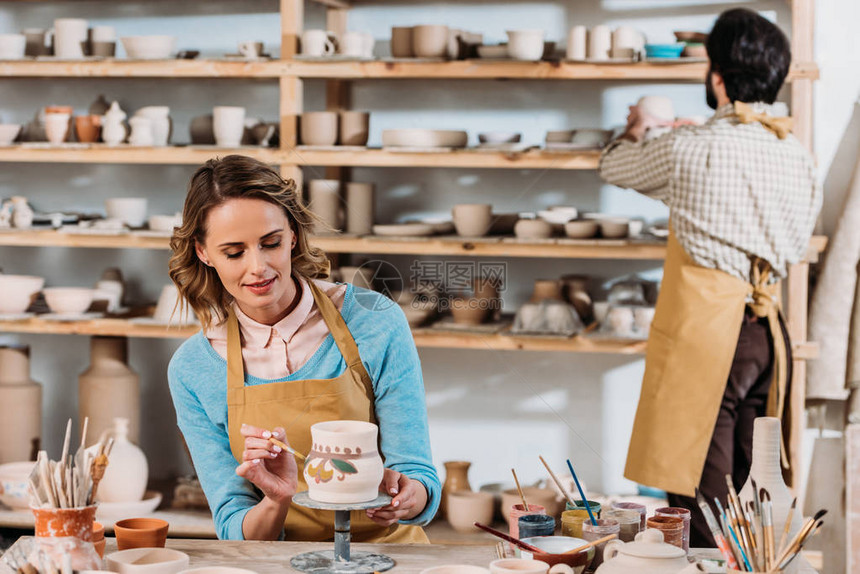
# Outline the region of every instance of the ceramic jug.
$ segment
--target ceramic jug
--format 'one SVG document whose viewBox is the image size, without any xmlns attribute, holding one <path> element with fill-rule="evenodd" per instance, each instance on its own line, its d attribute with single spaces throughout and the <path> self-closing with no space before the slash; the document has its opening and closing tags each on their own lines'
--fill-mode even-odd
<svg viewBox="0 0 860 574">
<path fill-rule="evenodd" d="M 446 476 L 442 488 L 440 510 L 439 509 L 440 516 L 445 514 L 447 509 L 447 495 L 452 492 L 459 491 L 471 491 L 472 489 L 468 480 L 468 472 L 471 462 L 465 461 L 449 461 L 444 463 L 446 471 Z"/>
<path fill-rule="evenodd" d="M 40 385 L 30 379 L 29 347 L 21 345 L 0 346 L 0 438 L 0 464 L 32 460 L 32 454 L 39 449 L 41 426 L 42 389 Z"/>
<path fill-rule="evenodd" d="M 127 130 L 123 122 L 126 119 L 127 115 L 119 106 L 118 102 L 114 101 L 104 116 L 102 124 L 102 138 L 105 143 L 110 146 L 114 146 L 123 142 L 127 135 Z"/>
<path fill-rule="evenodd" d="M 114 419 L 112 428 L 109 432 L 114 441 L 110 456 L 110 462 L 99 485 L 96 498 L 100 502 L 113 503 L 136 502 L 143 499 L 146 489 L 148 478 L 148 464 L 145 456 L 141 449 L 130 441 L 128 437 L 129 429 L 129 419 L 119 417 Z M 93 449 L 98 447 L 94 446 L 89 449 L 94 454 Z"/>
<path fill-rule="evenodd" d="M 377 449 L 378 426 L 368 422 L 349 420 L 320 422 L 311 426 L 312 448 L 304 465 L 304 477 L 308 487 L 309 497 L 315 501 L 338 504 L 348 504 L 372 501 L 378 496 L 378 490 L 384 471 L 382 460 Z"/>
<path fill-rule="evenodd" d="M 136 116 L 131 118 L 128 122 L 131 128 L 131 133 L 129 137 L 129 143 L 134 146 L 148 147 L 154 145 L 153 128 L 153 123 L 148 117 Z"/>
<path fill-rule="evenodd" d="M 13 208 L 12 223 L 14 227 L 21 229 L 30 228 L 32 225 L 34 216 L 34 212 L 30 207 L 26 198 L 21 196 L 13 196 L 11 200 Z"/>
<path fill-rule="evenodd" d="M 121 417 L 129 420 L 129 439 L 134 442 L 138 442 L 140 419 L 139 392 L 139 377 L 127 364 L 127 339 L 123 337 L 94 336 L 91 340 L 91 363 L 87 370 L 79 376 L 79 420 L 89 417 L 89 442 L 93 444 L 104 432 L 114 429 L 114 418 Z"/>
<path fill-rule="evenodd" d="M 171 120 L 169 114 L 169 106 L 146 106 L 136 111 L 135 116 L 144 117 L 149 119 L 151 123 L 152 141 L 152 145 L 159 146 L 168 146 L 171 132 Z"/>
<path fill-rule="evenodd" d="M 603 562 L 597 569 L 597 574 L 628 574 L 634 572 L 638 574 L 696 574 L 708 571 L 698 563 L 689 564 L 687 560 L 685 551 L 678 547 L 663 542 L 663 534 L 657 529 L 648 529 L 637 534 L 634 542 L 626 543 L 616 540 L 609 541 L 604 548 Z"/>
</svg>

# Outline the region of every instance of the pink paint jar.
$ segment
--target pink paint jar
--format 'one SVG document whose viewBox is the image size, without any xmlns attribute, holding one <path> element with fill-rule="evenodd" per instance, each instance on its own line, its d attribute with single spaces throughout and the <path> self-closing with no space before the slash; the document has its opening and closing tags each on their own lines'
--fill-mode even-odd
<svg viewBox="0 0 860 574">
<path fill-rule="evenodd" d="M 519 519 L 521 516 L 537 514 L 546 515 L 546 510 L 544 506 L 533 504 L 528 504 L 528 510 L 526 510 L 522 504 L 513 504 L 509 510 L 509 534 L 515 538 L 519 538 Z M 515 546 L 510 543 L 511 551 L 515 550 Z"/>
<path fill-rule="evenodd" d="M 645 505 L 631 502 L 613 502 L 611 505 L 612 509 L 631 510 L 637 510 L 640 514 L 640 531 L 645 530 L 646 524 L 646 509 Z"/>
</svg>

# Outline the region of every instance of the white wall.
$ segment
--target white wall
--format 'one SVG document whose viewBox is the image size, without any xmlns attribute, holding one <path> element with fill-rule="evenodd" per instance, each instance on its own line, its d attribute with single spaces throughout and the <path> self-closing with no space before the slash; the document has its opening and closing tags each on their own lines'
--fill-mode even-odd
<svg viewBox="0 0 860 574">
<path fill-rule="evenodd" d="M 621 475 L 644 361 L 619 356 L 422 349 L 435 462 L 465 458 L 475 461 L 470 475 L 473 485 L 508 480 L 512 465 L 526 483 L 545 476 L 536 454 L 543 454 L 559 471 L 570 456 L 584 481 L 593 489 L 614 492 L 632 491 Z M 627 106 L 646 93 L 671 94 L 681 114 L 707 114 L 702 85 L 502 81 L 391 81 L 356 81 L 353 105 L 373 111 L 371 143 L 378 143 L 383 128 L 413 126 L 462 128 L 474 135 L 483 130 L 509 129 L 523 132 L 525 141 L 539 143 L 548 129 L 623 125 Z M 523 211 L 559 202 L 651 219 L 666 217 L 664 207 L 632 193 L 603 186 L 595 173 L 533 170 L 354 169 L 354 179 L 378 183 L 380 223 L 422 212 L 446 213 L 454 202 L 491 201 L 499 211 Z M 550 39 L 563 40 L 571 25 L 605 23 L 638 25 L 653 41 L 670 40 L 672 29 L 708 29 L 716 14 L 728 5 L 722 2 L 611 0 L 551 2 L 411 2 L 362 5 L 351 14 L 350 28 L 371 30 L 384 52 L 391 25 L 441 22 L 485 33 L 487 40 L 503 40 L 506 28 L 544 27 Z M 276 2 L 156 2 L 3 3 L 0 7 L 0 32 L 50 24 L 52 18 L 73 15 L 116 26 L 121 34 L 170 33 L 180 36 L 179 47 L 201 49 L 206 56 L 232 52 L 239 41 L 259 38 L 275 48 L 280 36 Z M 244 104 L 252 116 L 276 120 L 278 95 L 276 81 L 17 79 L 0 82 L 0 115 L 4 121 L 25 122 L 44 104 L 70 104 L 82 112 L 99 93 L 119 100 L 126 111 L 152 104 L 169 104 L 175 125 L 174 142 L 187 142 L 188 120 L 220 104 Z M 151 214 L 179 210 L 193 166 L 149 166 L 5 164 L 0 169 L 0 197 L 26 194 L 39 209 L 101 211 L 104 198 L 120 195 L 150 197 Z M 133 299 L 153 301 L 166 280 L 166 252 L 0 248 L 0 266 L 10 272 L 45 274 L 49 285 L 90 285 L 106 266 L 121 266 L 130 282 Z M 132 340 L 131 365 L 142 375 L 144 447 L 156 477 L 190 470 L 179 445 L 164 373 L 177 341 Z M 76 377 L 88 364 L 88 341 L 84 337 L 20 336 L 33 347 L 33 377 L 45 384 L 45 437 L 48 449 L 57 450 L 65 419 L 76 414 Z M 604 278 L 653 269 L 655 263 L 510 259 L 504 307 L 512 311 L 528 297 L 533 279 L 580 272 Z M 767 12 L 787 27 L 789 3 L 772 0 L 744 4 Z M 307 81 L 306 108 L 324 107 L 322 82 Z M 322 26 L 323 12 L 308 2 L 309 26 Z M 410 257 L 391 258 L 407 270 Z M 321 170 L 307 169 L 306 180 L 321 174 Z"/>
</svg>

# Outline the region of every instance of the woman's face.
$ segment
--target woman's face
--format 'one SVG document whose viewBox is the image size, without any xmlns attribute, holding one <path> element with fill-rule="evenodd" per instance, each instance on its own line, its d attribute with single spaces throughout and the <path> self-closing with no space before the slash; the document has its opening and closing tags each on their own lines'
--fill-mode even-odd
<svg viewBox="0 0 860 574">
<path fill-rule="evenodd" d="M 206 220 L 206 235 L 205 242 L 196 246 L 197 256 L 206 264 L 214 268 L 226 290 L 234 297 L 242 312 L 258 322 L 271 325 L 286 316 L 292 307 L 297 291 L 295 282 L 291 276 L 291 252 L 296 240 L 284 210 L 278 205 L 259 199 L 232 199 L 210 210 Z"/>
</svg>

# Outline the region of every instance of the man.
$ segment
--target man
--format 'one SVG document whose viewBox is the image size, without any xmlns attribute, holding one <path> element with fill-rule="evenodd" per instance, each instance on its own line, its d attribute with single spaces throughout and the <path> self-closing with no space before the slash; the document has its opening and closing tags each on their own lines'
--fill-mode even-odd
<svg viewBox="0 0 860 574">
<path fill-rule="evenodd" d="M 804 257 L 822 200 L 811 156 L 790 133 L 790 119 L 771 116 L 773 104 L 790 67 L 789 41 L 775 25 L 747 9 L 732 9 L 719 16 L 706 43 L 710 64 L 706 82 L 707 102 L 717 113 L 702 126 L 684 126 L 646 142 L 646 131 L 660 124 L 632 106 L 625 133 L 609 146 L 601 158 L 600 175 L 609 183 L 634 189 L 669 205 L 671 231 L 660 294 L 648 344 L 646 370 L 625 472 L 629 479 L 668 491 L 670 504 L 692 510 L 690 546 L 714 546 L 712 537 L 693 496 L 697 487 L 710 503 L 715 496 L 725 503 L 728 473 L 738 491 L 747 479 L 751 458 L 753 419 L 761 415 L 782 416 L 786 408 L 791 348 L 778 312 L 775 282 L 786 275 L 788 265 Z"/>
</svg>

